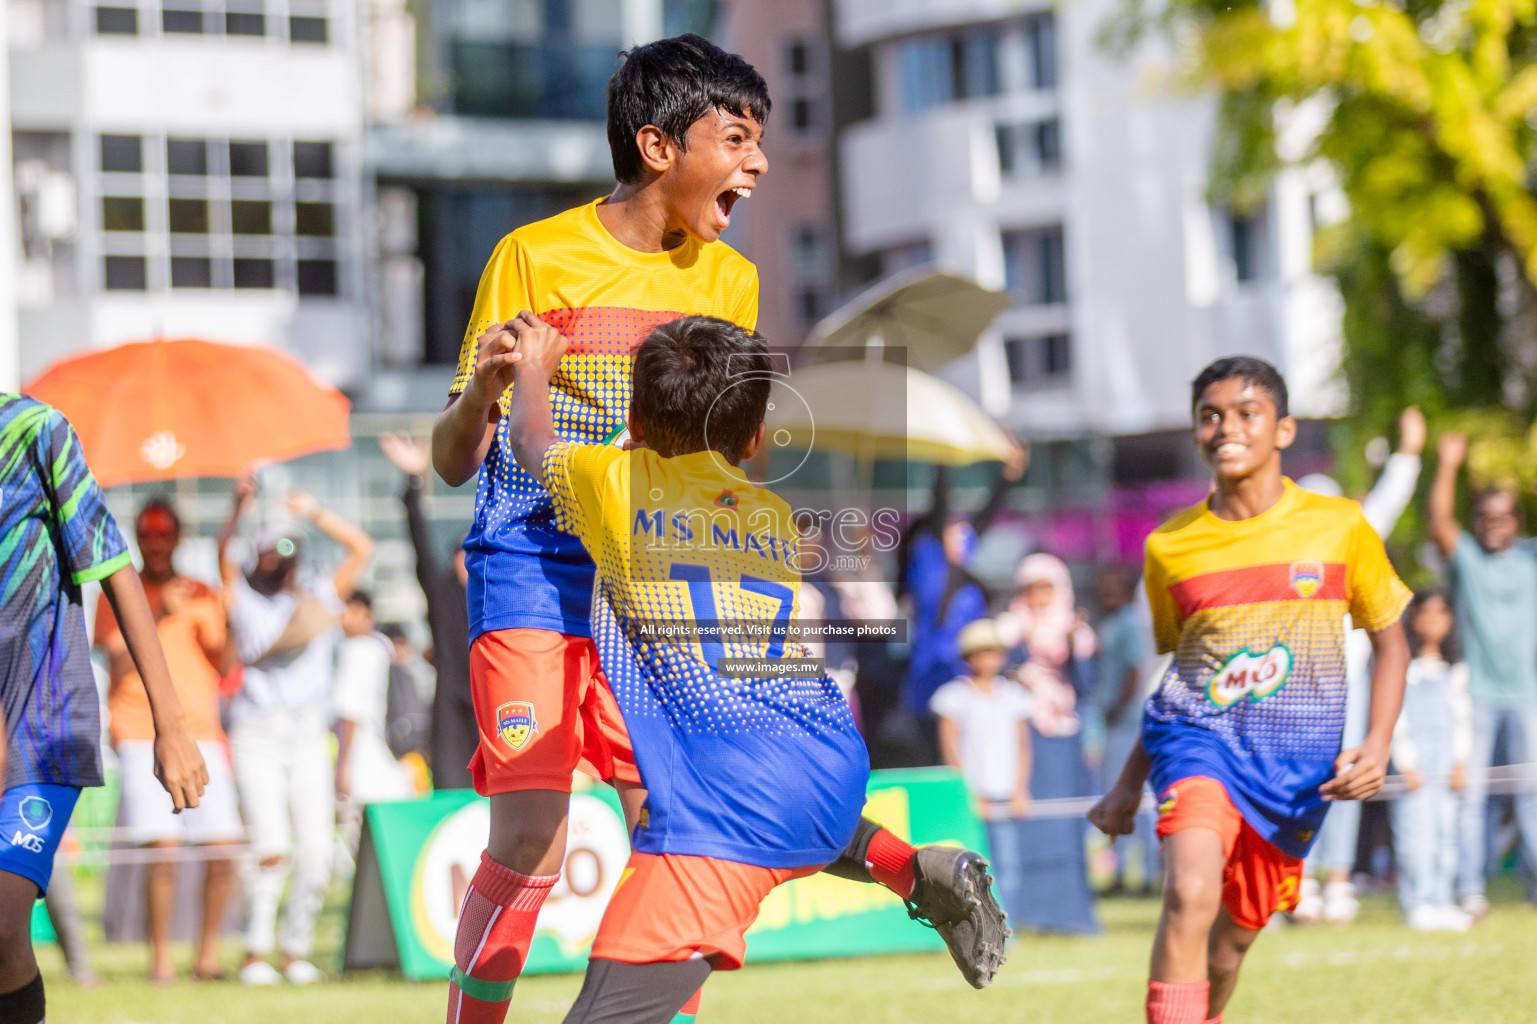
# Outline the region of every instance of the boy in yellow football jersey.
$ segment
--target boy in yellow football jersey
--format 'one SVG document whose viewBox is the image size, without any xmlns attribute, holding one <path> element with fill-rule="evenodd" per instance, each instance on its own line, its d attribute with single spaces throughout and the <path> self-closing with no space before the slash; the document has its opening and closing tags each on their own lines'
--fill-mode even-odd
<svg viewBox="0 0 1537 1024">
<path fill-rule="evenodd" d="M 1332 800 L 1365 800 L 1381 788 L 1410 658 L 1399 618 L 1411 596 L 1389 565 L 1382 542 L 1353 501 L 1304 492 L 1281 474 L 1281 453 L 1296 437 L 1283 378 L 1264 360 L 1236 356 L 1209 365 L 1192 384 L 1196 447 L 1216 475 L 1213 494 L 1157 529 L 1146 543 L 1146 577 L 1158 650 L 1175 656 L 1145 710 L 1141 740 L 1109 793 L 1089 813 L 1090 820 L 1110 836 L 1132 832 L 1144 782 L 1151 776 L 1166 867 L 1162 914 L 1154 943 L 1146 1008 L 1148 1024 L 1220 1022 L 1246 952 L 1273 912 L 1295 904 L 1304 859 Z M 1343 611 L 1370 635 L 1375 656 L 1368 733 L 1362 746 L 1340 751 L 1347 693 Z"/>
<path fill-rule="evenodd" d="M 749 64 L 690 34 L 629 50 L 608 86 L 608 133 L 618 186 L 610 196 L 516 230 L 502 240 L 483 273 L 449 402 L 432 430 L 433 465 L 455 487 L 480 471 L 474 523 L 465 541 L 471 640 L 471 687 L 481 739 L 471 768 L 477 790 L 491 799 L 490 841 L 460 914 L 449 1010 L 450 1024 L 500 1024 L 528 952 L 539 907 L 555 883 L 562 860 L 572 771 L 614 782 L 632 826 L 645 796 L 630 739 L 594 646 L 589 618 L 594 566 L 580 539 L 563 529 L 532 467 L 519 464 L 511 449 L 505 415 L 510 408 L 515 318 L 525 312 L 562 334 L 570 344 L 548 389 L 554 429 L 566 441 L 602 442 L 621 431 L 631 398 L 630 355 L 652 328 L 687 315 L 710 315 L 752 329 L 757 317 L 757 273 L 750 263 L 719 240 L 735 203 L 749 194 L 769 165 L 759 145 L 770 104 L 764 81 Z M 968 981 L 981 988 L 996 966 L 983 950 L 1004 928 L 1002 913 L 989 893 L 985 860 L 973 853 L 935 846 L 918 851 L 872 822 L 862 822 L 837 873 L 886 884 L 940 930 Z M 975 888 L 988 895 L 973 904 L 964 897 Z"/>
</svg>

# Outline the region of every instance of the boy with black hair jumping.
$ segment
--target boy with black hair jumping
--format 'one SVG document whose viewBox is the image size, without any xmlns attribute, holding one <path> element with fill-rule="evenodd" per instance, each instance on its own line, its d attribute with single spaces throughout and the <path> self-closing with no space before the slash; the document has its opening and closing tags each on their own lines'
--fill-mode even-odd
<svg viewBox="0 0 1537 1024">
<path fill-rule="evenodd" d="M 698 36 L 688 35 L 639 46 L 626 54 L 608 86 L 608 133 L 618 186 L 610 196 L 517 230 L 502 240 L 483 274 L 448 405 L 433 427 L 433 468 L 455 487 L 480 471 L 474 524 L 466 540 L 473 694 L 481 740 L 471 767 L 477 791 L 492 798 L 490 839 L 460 915 L 449 1005 L 449 1024 L 500 1024 L 530 946 L 538 910 L 559 876 L 573 769 L 614 782 L 632 827 L 646 797 L 625 726 L 594 646 L 589 616 L 595 567 L 579 538 L 561 528 L 535 470 L 515 460 L 505 422 L 511 401 L 513 320 L 527 310 L 571 343 L 549 389 L 554 428 L 567 441 L 600 443 L 619 433 L 631 399 L 630 356 L 654 326 L 688 315 L 710 315 L 752 329 L 757 317 L 757 273 L 751 264 L 719 240 L 736 202 L 749 195 L 769 165 L 760 147 L 770 103 L 764 81 L 749 64 Z M 997 968 L 1005 926 L 981 856 L 941 846 L 916 850 L 873 822 L 862 821 L 836 873 L 885 883 L 939 929 L 968 982 L 982 988 Z"/>
<path fill-rule="evenodd" d="M 1090 820 L 1111 837 L 1132 832 L 1144 782 L 1151 775 L 1166 866 L 1162 913 L 1154 943 L 1145 1011 L 1148 1024 L 1220 1023 L 1245 954 L 1273 912 L 1295 904 L 1304 859 L 1332 800 L 1365 800 L 1381 789 L 1410 657 L 1399 618 L 1411 596 L 1392 569 L 1381 541 L 1353 501 L 1304 492 L 1281 474 L 1281 453 L 1296 437 L 1284 379 L 1262 359 L 1236 357 L 1217 361 L 1199 373 L 1192 386 L 1195 444 L 1216 477 L 1212 495 L 1155 530 L 1146 543 L 1146 579 L 1158 651 L 1175 656 L 1146 708 L 1141 737 L 1114 787 L 1089 813 Z M 1368 733 L 1361 747 L 1340 750 L 1347 692 L 1343 611 L 1370 635 L 1375 656 Z"/>
</svg>

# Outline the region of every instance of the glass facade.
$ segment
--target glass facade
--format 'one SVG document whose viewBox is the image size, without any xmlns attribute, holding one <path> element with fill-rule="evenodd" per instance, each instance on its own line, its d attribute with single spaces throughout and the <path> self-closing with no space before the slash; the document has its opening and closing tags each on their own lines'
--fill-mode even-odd
<svg viewBox="0 0 1537 1024">
<path fill-rule="evenodd" d="M 454 113 L 477 117 L 603 120 L 605 115 L 606 85 L 623 44 L 624 0 L 459 0 L 453 10 L 449 41 Z M 663 9 L 664 33 L 670 35 L 691 31 L 710 36 L 715 29 L 718 4 L 713 0 L 664 0 Z"/>
</svg>

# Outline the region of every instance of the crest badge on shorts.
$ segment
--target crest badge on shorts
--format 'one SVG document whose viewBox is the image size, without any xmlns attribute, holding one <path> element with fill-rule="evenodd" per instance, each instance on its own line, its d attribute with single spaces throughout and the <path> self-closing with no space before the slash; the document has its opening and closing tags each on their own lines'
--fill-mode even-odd
<svg viewBox="0 0 1537 1024">
<path fill-rule="evenodd" d="M 1303 598 L 1311 598 L 1322 587 L 1324 580 L 1324 568 L 1322 562 L 1311 560 L 1293 562 L 1290 567 L 1290 587 Z"/>
<path fill-rule="evenodd" d="M 538 728 L 534 707 L 531 702 L 513 701 L 501 704 L 497 710 L 498 735 L 515 751 L 521 750 L 529 741 Z"/>
</svg>

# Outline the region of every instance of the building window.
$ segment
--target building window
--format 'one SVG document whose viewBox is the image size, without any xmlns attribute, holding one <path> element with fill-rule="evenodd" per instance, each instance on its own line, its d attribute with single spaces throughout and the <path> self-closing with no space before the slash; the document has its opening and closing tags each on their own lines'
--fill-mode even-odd
<svg viewBox="0 0 1537 1024">
<path fill-rule="evenodd" d="M 266 18 L 258 6 L 256 10 L 226 10 L 224 22 L 225 35 L 232 36 L 260 37 L 266 35 Z"/>
<path fill-rule="evenodd" d="M 109 255 L 104 258 L 104 283 L 106 290 L 130 290 L 143 291 L 147 288 L 146 259 L 141 256 L 115 256 Z"/>
<path fill-rule="evenodd" d="M 1002 91 L 999 64 L 1000 36 L 997 28 L 990 27 L 962 32 L 921 36 L 903 41 L 898 48 L 903 107 L 909 113 L 918 113 L 931 107 L 955 101 L 997 95 Z"/>
<path fill-rule="evenodd" d="M 99 139 L 100 151 L 100 167 L 103 172 L 132 173 L 141 173 L 143 165 L 142 154 L 142 137 L 134 135 L 101 135 Z"/>
<path fill-rule="evenodd" d="M 1025 31 L 1029 62 L 1029 80 L 1033 89 L 1040 90 L 1055 89 L 1058 83 L 1055 22 L 1053 14 L 1046 13 L 1029 18 L 1025 24 Z"/>
<path fill-rule="evenodd" d="M 1072 363 L 1071 339 L 1069 335 L 1060 333 L 1043 336 L 1005 340 L 1005 350 L 1011 382 L 1016 385 L 1036 386 L 1062 382 L 1071 375 Z"/>
<path fill-rule="evenodd" d="M 201 34 L 205 32 L 204 15 L 202 9 L 175 9 L 167 7 L 162 10 L 162 33 L 167 34 Z"/>
<path fill-rule="evenodd" d="M 212 261 L 206 257 L 171 257 L 171 287 L 176 288 L 201 288 L 206 289 L 212 287 Z"/>
<path fill-rule="evenodd" d="M 784 85 L 780 91 L 788 100 L 790 112 L 790 130 L 793 135 L 806 136 L 826 131 L 828 119 L 826 113 L 828 108 L 827 57 L 824 44 L 819 39 L 796 37 L 786 43 L 783 50 Z"/>
<path fill-rule="evenodd" d="M 1055 304 L 1067 301 L 1063 230 L 1061 226 L 1006 232 L 1002 236 L 1006 286 L 1022 305 Z"/>
<path fill-rule="evenodd" d="M 145 224 L 144 217 L 144 201 L 142 197 L 129 197 L 110 196 L 102 198 L 102 229 L 111 232 L 143 232 Z"/>
<path fill-rule="evenodd" d="M 308 142 L 296 141 L 293 145 L 293 158 L 294 174 L 296 178 L 329 179 L 333 178 L 333 165 L 332 144 L 328 142 Z"/>
<path fill-rule="evenodd" d="M 932 246 L 928 239 L 916 242 L 889 248 L 881 253 L 881 274 L 887 276 L 911 268 L 928 264 L 933 261 Z"/>
<path fill-rule="evenodd" d="M 95 28 L 98 35 L 138 35 L 138 13 L 136 8 L 97 6 L 95 10 Z"/>
<path fill-rule="evenodd" d="M 301 43 L 324 44 L 328 42 L 328 20 L 321 17 L 294 16 L 289 18 L 289 37 L 291 42 Z"/>
<path fill-rule="evenodd" d="M 297 281 L 299 295 L 336 295 L 338 290 L 337 265 L 334 260 L 311 260 L 298 260 Z"/>
<path fill-rule="evenodd" d="M 791 283 L 790 292 L 793 297 L 793 319 L 803 328 L 809 328 L 830 310 L 833 295 L 830 285 L 832 278 L 832 241 L 829 228 L 822 224 L 801 224 L 791 229 L 787 272 Z"/>
<path fill-rule="evenodd" d="M 1000 171 L 1005 178 L 1021 178 L 1057 172 L 1061 165 L 1060 132 L 1059 120 L 1053 118 L 1040 122 L 1000 124 L 995 129 Z"/>
<path fill-rule="evenodd" d="M 229 172 L 231 176 L 246 177 L 260 177 L 264 178 L 268 176 L 268 147 L 266 142 L 243 142 L 230 141 L 229 146 Z"/>
<path fill-rule="evenodd" d="M 1235 280 L 1239 283 L 1247 283 L 1265 279 L 1269 270 L 1266 211 L 1263 207 L 1248 213 L 1228 212 L 1226 217 L 1228 225 L 1228 238 Z"/>
<path fill-rule="evenodd" d="M 169 138 L 167 142 L 167 171 L 174 175 L 207 176 L 208 172 L 207 142 L 201 139 L 185 139 Z"/>
<path fill-rule="evenodd" d="M 101 247 L 111 254 L 104 273 L 108 289 L 280 289 L 304 296 L 337 295 L 343 291 L 342 234 L 346 219 L 344 183 L 334 179 L 336 155 L 332 142 L 259 139 L 149 138 L 150 156 L 145 160 L 145 137 L 103 134 L 99 140 L 105 194 L 99 196 Z M 149 184 L 142 178 L 146 167 L 163 179 Z"/>
</svg>

